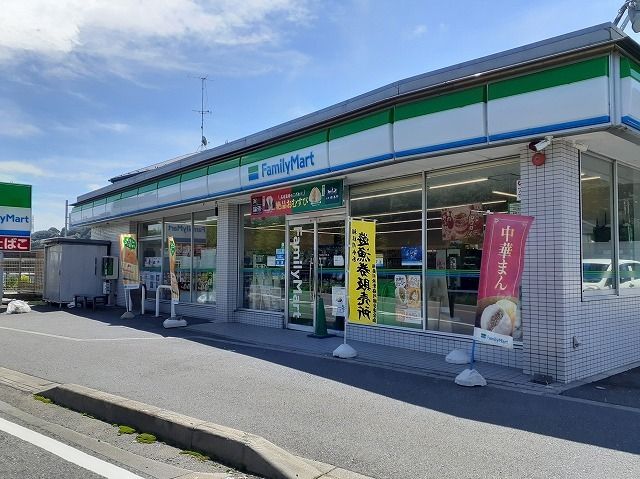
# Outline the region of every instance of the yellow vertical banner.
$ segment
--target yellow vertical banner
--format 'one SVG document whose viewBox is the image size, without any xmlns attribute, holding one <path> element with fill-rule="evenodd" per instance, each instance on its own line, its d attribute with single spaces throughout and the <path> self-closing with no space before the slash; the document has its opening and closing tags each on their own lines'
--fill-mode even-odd
<svg viewBox="0 0 640 479">
<path fill-rule="evenodd" d="M 377 283 L 375 237 L 375 222 L 363 220 L 351 219 L 349 230 L 349 252 L 348 285 L 349 321 L 353 323 L 366 324 L 377 324 Z"/>
<path fill-rule="evenodd" d="M 171 296 L 171 300 L 173 304 L 179 303 L 179 298 L 180 296 L 178 283 L 177 278 L 175 273 L 176 265 L 176 245 L 175 240 L 173 236 L 169 236 L 167 239 L 168 244 L 169 258 L 170 278 Z"/>
<path fill-rule="evenodd" d="M 138 261 L 138 246 L 135 234 L 120 234 L 120 262 L 122 282 L 125 289 L 136 289 L 139 287 L 140 281 Z"/>
</svg>

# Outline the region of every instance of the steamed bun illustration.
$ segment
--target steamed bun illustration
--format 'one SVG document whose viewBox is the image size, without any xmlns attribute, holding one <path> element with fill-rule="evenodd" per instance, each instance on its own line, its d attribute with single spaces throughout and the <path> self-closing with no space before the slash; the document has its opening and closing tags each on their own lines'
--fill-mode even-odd
<svg viewBox="0 0 640 479">
<path fill-rule="evenodd" d="M 502 306 L 497 303 L 486 307 L 482 313 L 480 322 L 481 324 L 481 328 L 500 334 L 507 335 L 511 335 L 513 331 L 513 324 L 510 315 Z"/>
</svg>

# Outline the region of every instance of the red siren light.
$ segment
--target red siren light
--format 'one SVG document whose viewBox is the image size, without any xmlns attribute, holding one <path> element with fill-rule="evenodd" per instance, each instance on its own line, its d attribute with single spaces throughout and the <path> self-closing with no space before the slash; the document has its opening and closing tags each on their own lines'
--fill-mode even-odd
<svg viewBox="0 0 640 479">
<path fill-rule="evenodd" d="M 546 159 L 546 157 L 544 153 L 540 152 L 537 152 L 532 155 L 532 163 L 537 167 L 541 166 L 545 163 Z"/>
</svg>

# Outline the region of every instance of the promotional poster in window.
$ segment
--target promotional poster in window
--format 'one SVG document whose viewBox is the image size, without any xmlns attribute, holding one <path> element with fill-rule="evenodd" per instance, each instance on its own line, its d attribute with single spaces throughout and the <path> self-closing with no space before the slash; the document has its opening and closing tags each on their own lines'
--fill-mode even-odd
<svg viewBox="0 0 640 479">
<path fill-rule="evenodd" d="M 481 342 L 511 348 L 514 340 L 522 341 L 522 328 L 519 304 L 519 290 L 524 264 L 525 244 L 534 217 L 495 213 L 487 216 L 480 275 L 480 280 L 474 334 L 474 338 Z"/>
<path fill-rule="evenodd" d="M 445 208 L 441 210 L 442 230 L 442 238 L 445 243 L 455 242 L 478 243 L 482 240 L 483 220 L 482 203 L 476 203 L 474 204 L 451 208 Z"/>
</svg>

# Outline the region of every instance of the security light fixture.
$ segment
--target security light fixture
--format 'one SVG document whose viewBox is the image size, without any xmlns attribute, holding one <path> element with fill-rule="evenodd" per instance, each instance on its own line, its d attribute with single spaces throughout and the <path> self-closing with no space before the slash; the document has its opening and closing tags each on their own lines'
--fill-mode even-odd
<svg viewBox="0 0 640 479">
<path fill-rule="evenodd" d="M 615 19 L 614 18 L 613 24 L 617 26 L 626 12 L 628 14 L 620 27 L 622 31 L 626 27 L 627 23 L 631 22 L 632 30 L 638 34 L 640 31 L 640 2 L 633 0 L 626 0 L 620 8 Z"/>
</svg>

